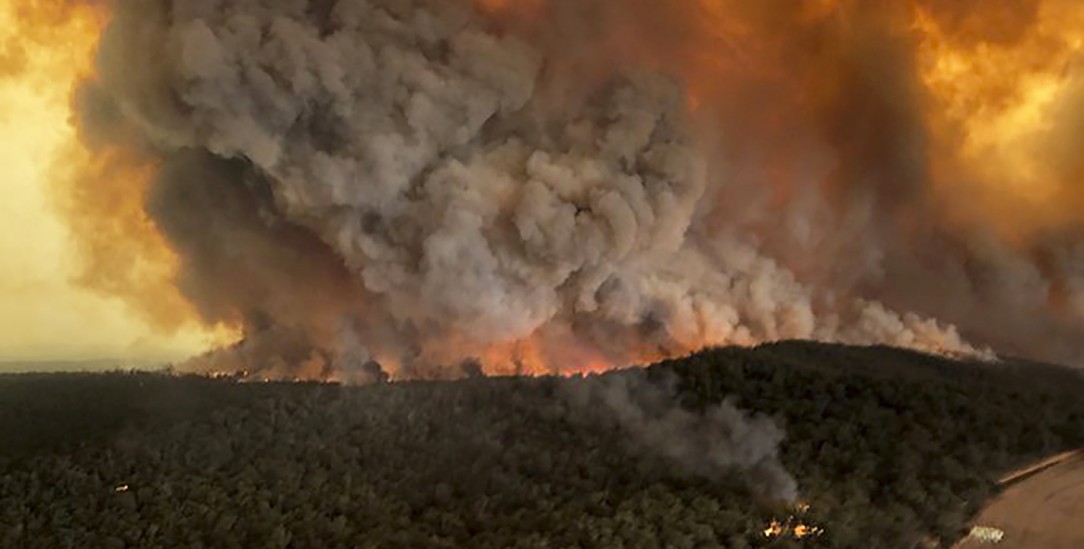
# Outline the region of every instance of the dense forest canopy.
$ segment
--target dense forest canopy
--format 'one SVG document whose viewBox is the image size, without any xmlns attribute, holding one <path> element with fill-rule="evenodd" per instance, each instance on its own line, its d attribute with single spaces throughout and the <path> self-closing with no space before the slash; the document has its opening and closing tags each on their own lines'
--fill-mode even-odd
<svg viewBox="0 0 1084 549">
<path fill-rule="evenodd" d="M 790 341 L 751 349 L 724 348 L 604 376 L 565 378 L 477 378 L 454 382 L 413 382 L 354 387 L 307 383 L 252 383 L 143 373 L 0 375 L 0 544 L 6 547 L 191 545 L 287 547 L 405 546 L 540 547 L 894 547 L 946 546 L 962 535 L 968 519 L 996 492 L 999 474 L 1048 453 L 1084 445 L 1084 379 L 1078 371 L 1022 362 L 969 363 L 882 347 L 863 348 Z M 714 435 L 702 429 L 778 425 L 780 440 L 743 442 L 745 458 L 709 462 L 651 446 L 657 431 L 639 431 L 591 388 L 617 384 L 644 398 L 672 398 L 674 409 L 646 418 L 677 418 L 700 443 Z M 796 499 L 782 497 L 786 472 L 798 483 Z M 730 423 L 690 422 L 723 414 Z M 689 448 L 714 455 L 712 445 Z"/>
</svg>

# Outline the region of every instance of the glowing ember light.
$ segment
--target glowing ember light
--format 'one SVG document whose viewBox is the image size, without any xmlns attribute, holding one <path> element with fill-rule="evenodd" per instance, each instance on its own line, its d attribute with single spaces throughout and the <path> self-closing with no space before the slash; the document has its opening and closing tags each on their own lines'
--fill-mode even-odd
<svg viewBox="0 0 1084 549">
<path fill-rule="evenodd" d="M 774 519 L 770 524 L 764 531 L 765 537 L 777 537 L 783 535 L 786 531 L 786 530 L 782 523 Z"/>
<path fill-rule="evenodd" d="M 237 382 L 243 382 L 248 380 L 249 376 L 249 372 L 246 370 L 239 370 L 235 371 L 214 371 L 203 374 L 203 376 L 215 380 L 225 380 Z"/>
<path fill-rule="evenodd" d="M 825 531 L 821 528 L 808 526 L 804 524 L 798 524 L 793 529 L 795 537 L 801 539 L 801 538 L 817 536 Z"/>
<path fill-rule="evenodd" d="M 774 518 L 763 532 L 765 537 L 792 537 L 796 539 L 800 539 L 821 536 L 825 531 L 822 527 L 807 524 L 801 521 L 800 517 L 792 514 L 784 522 Z M 798 516 L 808 512 L 810 508 L 810 504 L 803 502 L 799 502 L 793 507 Z"/>
<path fill-rule="evenodd" d="M 792 536 L 797 539 L 801 539 L 809 537 L 814 537 L 824 534 L 824 528 L 798 523 L 796 524 L 792 523 L 793 517 L 785 523 L 774 520 L 769 525 L 764 531 L 765 537 L 777 537 Z"/>
</svg>

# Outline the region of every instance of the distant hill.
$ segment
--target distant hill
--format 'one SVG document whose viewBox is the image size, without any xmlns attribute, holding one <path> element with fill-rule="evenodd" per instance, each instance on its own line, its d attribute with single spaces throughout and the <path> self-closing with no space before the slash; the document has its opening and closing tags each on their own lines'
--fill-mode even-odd
<svg viewBox="0 0 1084 549">
<path fill-rule="evenodd" d="M 785 342 L 757 347 L 712 349 L 638 370 L 575 378 L 491 378 L 354 387 L 301 383 L 246 383 L 156 374 L 33 374 L 0 377 L 0 546 L 151 546 L 174 545 L 289 547 L 571 547 L 947 547 L 964 535 L 967 522 L 997 492 L 1000 475 L 1044 455 L 1084 445 L 1084 378 L 1077 370 L 1017 361 L 995 363 L 963 362 L 885 347 L 851 347 L 805 342 Z M 776 460 L 770 422 L 786 430 L 777 459 L 798 483 L 798 500 L 790 503 L 767 496 L 759 487 Z M 674 430 L 736 442 L 730 447 L 674 435 Z M 718 475 L 696 458 L 708 454 L 710 465 L 733 463 L 731 473 Z M 643 441 L 665 443 L 649 452 Z"/>
<path fill-rule="evenodd" d="M 48 373 L 77 372 L 102 372 L 114 370 L 128 370 L 132 369 L 145 370 L 158 369 L 167 361 L 115 359 L 95 359 L 97 360 L 43 361 L 0 361 L 0 374 L 7 373 L 25 373 L 29 372 Z"/>
</svg>

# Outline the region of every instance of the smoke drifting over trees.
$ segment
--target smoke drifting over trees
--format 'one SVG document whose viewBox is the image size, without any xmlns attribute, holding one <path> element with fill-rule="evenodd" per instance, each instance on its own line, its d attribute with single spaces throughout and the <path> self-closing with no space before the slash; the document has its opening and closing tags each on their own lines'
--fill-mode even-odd
<svg viewBox="0 0 1084 549">
<path fill-rule="evenodd" d="M 675 386 L 677 379 L 671 377 L 652 383 L 640 372 L 625 372 L 620 375 L 593 377 L 565 386 L 564 395 L 571 403 L 572 417 L 586 424 L 615 426 L 626 434 L 633 449 L 661 459 L 677 472 L 717 482 L 729 475 L 739 474 L 754 492 L 775 500 L 794 501 L 798 496 L 798 485 L 778 460 L 779 446 L 785 434 L 768 416 L 748 417 L 729 402 L 715 403 L 698 414 L 680 406 Z"/>
</svg>

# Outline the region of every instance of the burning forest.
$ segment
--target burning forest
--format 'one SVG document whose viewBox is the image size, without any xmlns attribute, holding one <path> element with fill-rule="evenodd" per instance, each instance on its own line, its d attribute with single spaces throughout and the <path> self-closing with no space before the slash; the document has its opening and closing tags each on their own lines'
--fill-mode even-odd
<svg viewBox="0 0 1084 549">
<path fill-rule="evenodd" d="M 1078 374 L 1038 363 L 1082 364 L 1084 338 L 1084 5 L 1076 0 L 669 0 L 3 0 L 0 11 L 0 120 L 6 141 L 21 140 L 32 159 L 17 175 L 43 190 L 70 237 L 79 287 L 112 300 L 158 335 L 198 334 L 206 351 L 176 365 L 175 377 L 110 376 L 103 390 L 164 397 L 145 422 L 117 419 L 109 447 L 56 445 L 35 430 L 0 456 L 0 540 L 133 545 L 176 540 L 307 547 L 323 541 L 506 546 L 509 539 L 587 546 L 676 538 L 684 545 L 912 546 L 956 540 L 1001 473 L 1041 453 L 1083 445 Z M 115 503 L 70 505 L 64 512 L 92 525 L 106 512 L 123 531 L 104 539 L 33 516 L 42 476 L 28 455 L 58 460 L 54 482 L 89 495 L 103 479 Z M 0 378 L 0 428 L 53 412 L 21 391 L 52 393 L 33 378 Z M 210 523 L 215 506 L 247 489 L 238 479 L 276 488 L 242 504 L 267 524 Z M 146 525 L 172 491 L 169 474 L 190 503 L 184 518 Z M 176 388 L 222 396 L 229 405 L 167 404 Z M 118 418 L 146 410 L 117 397 Z M 332 484 L 342 489 L 334 502 L 314 495 Z M 90 460 L 64 472 L 68 455 Z M 281 526 L 296 519 L 319 534 Z M 388 524 L 422 528 L 408 536 Z"/>
</svg>

